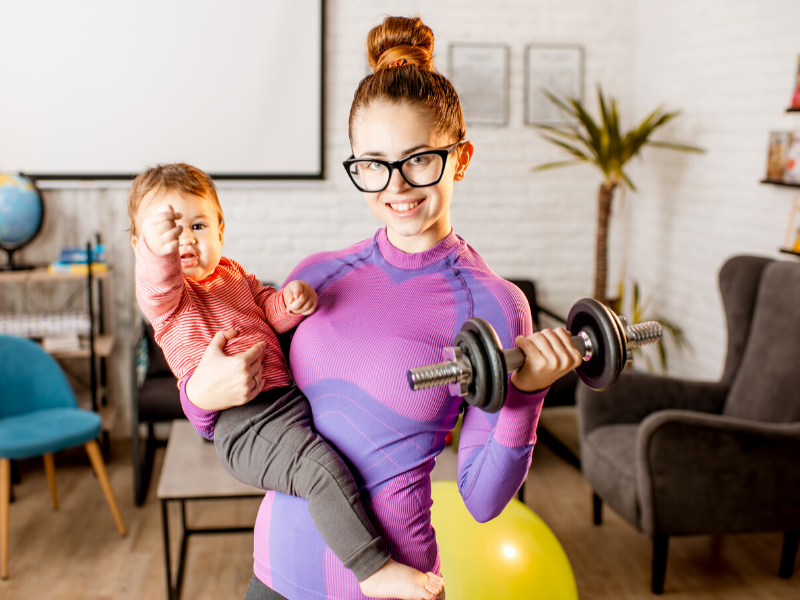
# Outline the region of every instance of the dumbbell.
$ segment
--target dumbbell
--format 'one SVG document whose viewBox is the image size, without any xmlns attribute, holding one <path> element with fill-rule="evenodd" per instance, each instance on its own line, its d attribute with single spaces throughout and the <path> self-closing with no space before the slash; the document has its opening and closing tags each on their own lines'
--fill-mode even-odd
<svg viewBox="0 0 800 600">
<path fill-rule="evenodd" d="M 408 383 L 412 390 L 419 390 L 448 384 L 451 395 L 464 397 L 467 403 L 491 413 L 500 411 L 507 397 L 508 374 L 521 369 L 525 362 L 525 354 L 518 348 L 504 350 L 495 331 L 488 322 L 480 318 L 471 318 L 466 321 L 457 335 L 452 346 L 443 350 L 444 362 L 413 368 L 408 371 Z M 632 349 L 659 342 L 662 336 L 662 326 L 654 321 L 629 326 L 624 318 L 617 315 L 603 304 L 591 298 L 585 298 L 576 303 L 570 311 L 567 320 L 567 330 L 578 333 L 571 338 L 574 346 L 583 356 L 583 364 L 577 368 L 578 377 L 589 387 L 598 391 L 603 391 L 613 386 L 626 365 L 632 358 Z"/>
</svg>

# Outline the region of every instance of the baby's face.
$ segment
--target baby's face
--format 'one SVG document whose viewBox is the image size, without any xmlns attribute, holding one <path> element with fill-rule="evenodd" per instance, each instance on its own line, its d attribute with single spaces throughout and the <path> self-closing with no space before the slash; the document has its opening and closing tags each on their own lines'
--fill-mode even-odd
<svg viewBox="0 0 800 600">
<path fill-rule="evenodd" d="M 209 200 L 203 197 L 175 192 L 169 192 L 146 204 L 150 200 L 146 195 L 142 202 L 146 207 L 142 219 L 160 210 L 168 203 L 182 217 L 176 222 L 184 227 L 179 239 L 179 249 L 183 275 L 196 281 L 200 281 L 210 276 L 219 264 L 223 243 L 224 224 L 220 223 L 215 205 Z"/>
</svg>

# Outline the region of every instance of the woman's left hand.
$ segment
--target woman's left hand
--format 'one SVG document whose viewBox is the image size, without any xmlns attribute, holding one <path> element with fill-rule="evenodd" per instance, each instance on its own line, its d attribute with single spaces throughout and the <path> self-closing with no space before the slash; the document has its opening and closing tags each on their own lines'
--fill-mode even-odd
<svg viewBox="0 0 800 600">
<path fill-rule="evenodd" d="M 571 334 L 562 328 L 552 330 L 543 330 L 528 337 L 518 336 L 515 341 L 516 345 L 523 351 L 526 357 L 526 362 L 520 370 L 512 374 L 511 383 L 520 391 L 528 393 L 544 389 L 582 363 L 582 357 L 572 344 Z"/>
</svg>

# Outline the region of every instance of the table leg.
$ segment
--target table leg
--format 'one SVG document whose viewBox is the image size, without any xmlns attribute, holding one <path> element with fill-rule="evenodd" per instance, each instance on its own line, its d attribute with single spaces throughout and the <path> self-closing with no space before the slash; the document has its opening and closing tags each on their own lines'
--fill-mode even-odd
<svg viewBox="0 0 800 600">
<path fill-rule="evenodd" d="M 166 498 L 161 500 L 162 523 L 164 543 L 165 565 L 167 588 L 167 600 L 174 600 L 171 573 L 170 547 L 169 540 L 169 528 L 167 504 Z"/>
</svg>

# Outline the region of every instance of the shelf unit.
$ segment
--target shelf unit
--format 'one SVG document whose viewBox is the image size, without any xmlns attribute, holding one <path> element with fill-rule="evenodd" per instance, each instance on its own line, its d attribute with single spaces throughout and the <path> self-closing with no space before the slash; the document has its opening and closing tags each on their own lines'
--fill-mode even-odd
<svg viewBox="0 0 800 600">
<path fill-rule="evenodd" d="M 763 179 L 760 183 L 765 184 L 781 186 L 788 187 L 796 188 L 800 188 L 800 183 L 794 183 L 772 180 Z"/>
<path fill-rule="evenodd" d="M 99 413 L 103 420 L 104 445 L 107 444 L 108 434 L 113 427 L 116 414 L 116 410 L 109 405 L 107 396 L 106 361 L 112 353 L 115 343 L 115 337 L 105 333 L 103 313 L 103 286 L 109 275 L 108 269 L 101 272 L 94 269 L 87 269 L 85 273 L 50 273 L 47 267 L 40 266 L 33 269 L 13 271 L 0 271 L 0 284 L 25 284 L 29 282 L 39 282 L 50 283 L 85 280 L 89 318 L 89 334 L 86 339 L 86 345 L 77 350 L 50 352 L 51 356 L 59 360 L 76 359 L 88 359 L 90 368 L 89 394 L 77 392 L 76 396 L 80 405 Z M 87 243 L 87 255 L 91 256 L 91 245 Z"/>
<path fill-rule="evenodd" d="M 800 252 L 796 252 L 790 249 L 782 248 L 781 247 L 780 252 L 783 253 L 793 255 L 799 257 L 800 257 Z"/>
</svg>

